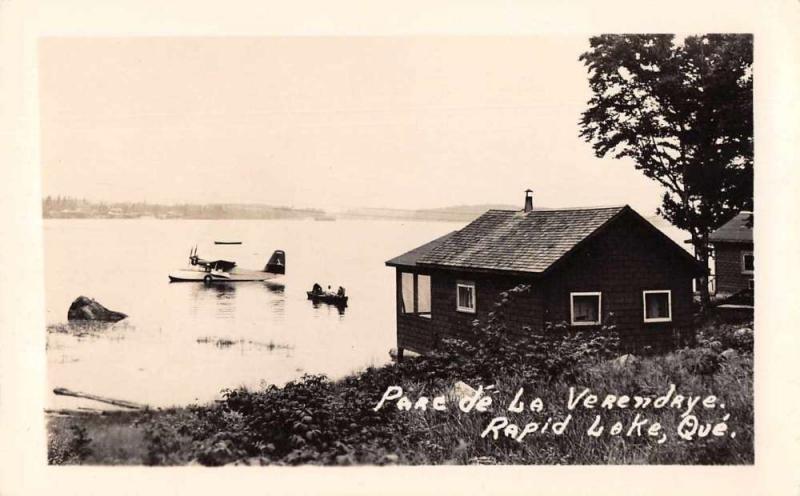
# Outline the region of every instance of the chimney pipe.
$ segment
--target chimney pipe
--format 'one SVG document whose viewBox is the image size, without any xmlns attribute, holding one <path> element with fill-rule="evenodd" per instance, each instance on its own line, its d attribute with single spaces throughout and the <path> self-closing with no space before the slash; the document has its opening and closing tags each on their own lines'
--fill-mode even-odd
<svg viewBox="0 0 800 496">
<path fill-rule="evenodd" d="M 526 196 L 525 197 L 525 201 L 524 212 L 531 212 L 533 209 L 533 192 L 530 188 L 525 191 Z"/>
</svg>

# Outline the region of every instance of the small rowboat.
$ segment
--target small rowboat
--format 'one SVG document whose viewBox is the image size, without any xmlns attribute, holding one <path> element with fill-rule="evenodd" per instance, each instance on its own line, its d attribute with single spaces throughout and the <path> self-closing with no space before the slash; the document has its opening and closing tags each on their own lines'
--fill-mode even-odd
<svg viewBox="0 0 800 496">
<path fill-rule="evenodd" d="M 312 291 L 307 291 L 307 298 L 315 302 L 321 302 L 343 307 L 343 306 L 347 306 L 349 296 L 341 296 L 335 293 L 329 293 L 325 292 L 321 293 L 315 293 Z"/>
</svg>

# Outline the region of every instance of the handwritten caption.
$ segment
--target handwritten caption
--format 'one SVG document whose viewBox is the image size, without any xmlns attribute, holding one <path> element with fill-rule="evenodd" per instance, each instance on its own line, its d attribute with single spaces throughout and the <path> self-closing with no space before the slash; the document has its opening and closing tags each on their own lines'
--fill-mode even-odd
<svg viewBox="0 0 800 496">
<path fill-rule="evenodd" d="M 681 394 L 673 383 L 664 392 L 651 395 L 602 394 L 594 392 L 589 388 L 570 387 L 566 393 L 562 405 L 569 414 L 544 416 L 547 406 L 541 397 L 526 394 L 524 388 L 520 388 L 509 403 L 496 405 L 493 395 L 496 391 L 494 386 L 479 386 L 477 390 L 470 389 L 459 395 L 445 394 L 432 397 L 422 396 L 412 398 L 399 386 L 389 386 L 373 409 L 394 408 L 401 411 L 447 411 L 455 404 L 460 411 L 466 413 L 490 413 L 501 407 L 508 414 L 492 417 L 479 436 L 496 440 L 503 436 L 522 442 L 528 435 L 562 435 L 572 427 L 574 416 L 582 412 L 592 415 L 593 420 L 585 431 L 586 435 L 597 438 L 608 436 L 647 437 L 662 445 L 673 433 L 683 440 L 688 441 L 710 437 L 728 436 L 733 439 L 736 434 L 729 426 L 730 414 L 725 412 L 725 405 L 715 394 L 699 395 Z M 680 419 L 674 427 L 674 431 L 669 431 L 659 422 L 652 419 L 650 415 L 655 415 L 666 410 L 674 410 Z M 536 414 L 542 416 L 525 423 L 510 421 L 511 414 L 526 414 Z M 603 416 L 615 412 L 631 412 L 631 418 L 624 420 L 606 420 Z M 713 421 L 701 420 L 701 417 L 712 417 Z"/>
</svg>

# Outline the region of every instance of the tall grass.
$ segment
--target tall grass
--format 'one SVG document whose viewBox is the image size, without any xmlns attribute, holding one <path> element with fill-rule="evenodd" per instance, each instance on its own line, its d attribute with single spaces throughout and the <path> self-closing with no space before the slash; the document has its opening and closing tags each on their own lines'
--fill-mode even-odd
<svg viewBox="0 0 800 496">
<path fill-rule="evenodd" d="M 749 464 L 753 459 L 752 355 L 739 356 L 721 365 L 720 371 L 708 376 L 697 375 L 687 363 L 691 360 L 684 351 L 663 356 L 646 358 L 624 368 L 608 361 L 581 368 L 573 379 L 532 386 L 513 376 L 498 385 L 498 392 L 492 396 L 498 408 L 483 415 L 450 407 L 446 412 L 426 411 L 411 411 L 406 414 L 412 431 L 429 433 L 425 463 L 466 463 L 480 458 L 495 463 L 556 464 Z M 715 422 L 730 413 L 729 425 L 736 435 L 688 441 L 676 435 L 682 409 L 643 410 L 638 413 L 649 420 L 648 426 L 658 421 L 666 438 L 663 444 L 648 436 L 625 435 L 594 437 L 587 435 L 587 430 L 598 414 L 607 430 L 615 422 L 621 422 L 627 429 L 637 412 L 632 410 L 568 410 L 566 404 L 570 386 L 580 390 L 587 387 L 597 394 L 649 394 L 665 392 L 670 384 L 675 384 L 679 393 L 705 395 L 716 393 L 725 404 L 724 410 L 703 411 L 697 407 L 694 412 L 702 420 Z M 530 422 L 544 423 L 547 419 L 563 420 L 570 413 L 571 421 L 562 435 L 546 434 L 530 434 L 520 441 L 502 435 L 495 441 L 490 433 L 485 437 L 480 436 L 493 417 L 504 416 L 521 428 Z M 529 410 L 519 413 L 505 411 L 519 388 L 524 388 L 527 401 L 539 396 L 546 407 L 540 414 Z"/>
</svg>

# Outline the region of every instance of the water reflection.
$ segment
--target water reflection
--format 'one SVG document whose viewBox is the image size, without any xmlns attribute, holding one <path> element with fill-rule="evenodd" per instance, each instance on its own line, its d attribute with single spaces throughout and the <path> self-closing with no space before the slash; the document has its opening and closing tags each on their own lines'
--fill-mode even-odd
<svg viewBox="0 0 800 496">
<path fill-rule="evenodd" d="M 285 291 L 285 285 L 280 283 L 270 282 L 264 281 L 263 285 L 267 290 L 271 292 L 279 295 L 283 295 Z"/>
<path fill-rule="evenodd" d="M 233 298 L 236 290 L 236 285 L 231 283 L 215 283 L 206 287 L 213 289 L 216 293 L 218 299 L 226 299 Z"/>
<path fill-rule="evenodd" d="M 342 316 L 344 315 L 347 307 L 346 305 L 337 304 L 333 303 L 327 303 L 317 300 L 312 300 L 312 307 L 315 309 L 327 309 L 329 314 L 331 310 L 335 308 L 339 315 Z"/>
<path fill-rule="evenodd" d="M 286 300 L 285 291 L 285 286 L 282 284 L 271 282 L 265 282 L 261 285 L 269 292 L 270 299 L 269 300 L 269 305 L 272 310 L 271 315 L 274 321 L 282 321 L 285 313 L 285 304 Z"/>
<path fill-rule="evenodd" d="M 214 314 L 214 318 L 223 319 L 235 319 L 238 305 L 246 309 L 252 309 L 254 305 L 261 307 L 265 306 L 271 310 L 268 315 L 279 320 L 284 317 L 286 297 L 284 284 L 272 282 L 216 282 L 209 285 L 199 283 L 193 284 L 189 294 L 191 305 L 191 312 L 193 316 L 207 314 L 211 310 Z"/>
<path fill-rule="evenodd" d="M 193 284 L 191 292 L 192 304 L 192 309 L 193 313 L 205 311 L 212 304 L 215 311 L 215 317 L 219 318 L 230 319 L 234 316 L 236 309 L 236 293 L 237 289 L 235 285 L 231 283 L 223 283 L 221 282 L 208 285 L 204 284 Z"/>
</svg>

